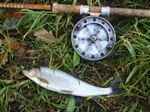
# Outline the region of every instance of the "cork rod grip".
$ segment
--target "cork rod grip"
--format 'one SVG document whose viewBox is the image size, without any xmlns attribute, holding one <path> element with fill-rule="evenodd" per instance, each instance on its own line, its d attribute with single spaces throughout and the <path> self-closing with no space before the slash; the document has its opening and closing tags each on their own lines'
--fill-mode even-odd
<svg viewBox="0 0 150 112">
<path fill-rule="evenodd" d="M 75 13 L 79 14 L 80 12 L 80 5 L 74 5 L 76 6 L 62 4 L 54 3 L 52 7 L 52 11 L 55 13 L 61 13 L 59 12 L 70 13 Z M 100 13 L 101 12 L 101 8 L 97 6 L 89 6 L 89 12 Z"/>
<path fill-rule="evenodd" d="M 146 17 L 150 18 L 150 10 L 138 9 L 122 8 L 116 8 L 110 7 L 110 15 L 120 16 L 135 17 Z M 62 4 L 54 3 L 52 7 L 52 11 L 55 13 L 61 13 L 59 12 L 70 13 L 80 13 L 80 5 L 75 5 L 74 7 L 71 5 L 66 5 Z M 101 13 L 101 8 L 103 7 L 95 6 L 89 6 L 89 12 L 98 13 L 102 14 Z"/>
<path fill-rule="evenodd" d="M 51 8 L 51 6 L 50 5 L 36 4 L 28 4 L 14 3 L 10 3 L 0 2 L 0 8 L 10 8 L 23 9 L 28 9 L 41 10 L 50 10 Z"/>
</svg>

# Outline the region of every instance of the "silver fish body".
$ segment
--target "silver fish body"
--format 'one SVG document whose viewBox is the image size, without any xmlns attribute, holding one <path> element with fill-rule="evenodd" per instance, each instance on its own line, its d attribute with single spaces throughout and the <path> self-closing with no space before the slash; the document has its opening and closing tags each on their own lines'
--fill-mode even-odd
<svg viewBox="0 0 150 112">
<path fill-rule="evenodd" d="M 121 89 L 115 88 L 115 86 L 118 82 L 118 80 L 113 82 L 112 86 L 104 88 L 99 87 L 95 86 L 94 86 L 83 81 L 68 74 L 62 71 L 58 70 L 53 70 L 47 67 L 40 67 L 40 69 L 37 69 L 33 68 L 30 70 L 22 70 L 23 74 L 36 83 L 45 88 L 49 90 L 65 94 L 69 94 L 71 95 L 84 97 L 93 96 L 106 95 L 120 93 L 123 91 Z"/>
</svg>

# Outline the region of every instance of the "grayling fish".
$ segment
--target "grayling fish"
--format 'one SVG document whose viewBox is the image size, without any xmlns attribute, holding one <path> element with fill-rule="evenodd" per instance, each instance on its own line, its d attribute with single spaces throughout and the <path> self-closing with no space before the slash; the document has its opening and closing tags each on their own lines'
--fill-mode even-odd
<svg viewBox="0 0 150 112">
<path fill-rule="evenodd" d="M 119 78 L 118 78 L 112 83 L 110 87 L 103 88 L 95 86 L 94 86 L 83 81 L 68 74 L 62 71 L 58 70 L 53 70 L 47 67 L 40 67 L 40 69 L 37 69 L 33 68 L 30 70 L 23 70 L 23 74 L 36 83 L 45 88 L 49 90 L 65 94 L 69 94 L 71 95 L 85 97 L 92 96 L 105 95 L 114 94 L 118 94 L 122 93 L 122 89 L 120 89 L 115 87 L 118 82 L 119 82 Z"/>
</svg>

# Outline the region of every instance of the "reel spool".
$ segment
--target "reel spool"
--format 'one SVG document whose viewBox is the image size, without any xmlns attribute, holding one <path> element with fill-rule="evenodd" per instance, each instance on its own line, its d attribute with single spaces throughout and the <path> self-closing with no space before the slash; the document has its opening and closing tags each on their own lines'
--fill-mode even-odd
<svg viewBox="0 0 150 112">
<path fill-rule="evenodd" d="M 75 50 L 83 59 L 91 61 L 95 61 L 103 59 L 111 53 L 114 47 L 114 45 L 116 41 L 116 36 L 115 31 L 111 24 L 105 19 L 100 17 L 94 16 L 89 16 L 82 19 L 78 22 L 77 23 L 74 27 L 72 32 L 71 37 L 72 44 Z"/>
</svg>

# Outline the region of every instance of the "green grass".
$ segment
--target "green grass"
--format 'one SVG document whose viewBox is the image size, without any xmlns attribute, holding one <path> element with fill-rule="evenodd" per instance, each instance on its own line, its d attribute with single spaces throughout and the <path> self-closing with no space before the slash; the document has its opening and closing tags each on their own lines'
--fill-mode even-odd
<svg viewBox="0 0 150 112">
<path fill-rule="evenodd" d="M 79 15 L 69 14 L 55 14 L 51 12 L 45 11 L 21 10 L 21 13 L 25 15 L 20 19 L 20 20 L 16 29 L 18 33 L 15 37 L 20 43 L 22 42 L 26 44 L 26 51 L 33 50 L 36 54 L 27 53 L 21 57 L 16 56 L 14 51 L 13 51 L 8 47 L 3 46 L 2 41 L 0 41 L 0 54 L 6 52 L 4 58 L 9 60 L 5 65 L 0 64 L 0 110 L 3 112 L 42 112 L 54 111 L 72 112 L 74 111 L 85 112 L 146 112 L 150 111 L 150 89 L 150 75 L 149 77 L 150 67 L 150 22 L 149 18 L 125 17 L 110 17 L 110 23 L 113 23 L 113 25 L 117 34 L 117 41 L 114 49 L 112 53 L 106 58 L 102 60 L 94 62 L 89 62 L 82 59 L 76 54 L 71 44 L 71 32 L 73 28 L 76 23 L 81 17 Z M 30 67 L 38 67 L 40 66 L 46 66 L 72 72 L 76 74 L 83 80 L 92 84 L 96 84 L 100 86 L 107 86 L 113 81 L 115 77 L 120 76 L 122 80 L 118 87 L 125 89 L 123 94 L 119 95 L 101 96 L 96 99 L 98 100 L 93 100 L 93 98 L 84 98 L 82 103 L 79 105 L 75 105 L 75 98 L 72 96 L 60 94 L 55 92 L 49 91 L 37 85 L 22 74 L 22 69 Z M 33 32 L 44 27 L 47 31 L 51 30 L 58 41 L 54 43 L 49 44 L 45 44 L 44 42 L 36 40 L 33 34 Z M 111 5 L 118 6 L 128 7 L 133 8 L 148 8 L 148 0 L 144 2 L 142 0 L 140 1 L 126 0 L 122 6 L 122 1 L 117 0 L 113 0 Z M 10 30 L 6 30 L 2 29 L 0 32 L 0 38 L 5 38 L 8 42 L 12 36 L 9 34 Z M 107 5 L 108 0 L 104 0 L 100 2 L 96 0 L 93 3 L 91 0 L 87 0 L 86 4 L 93 5 Z M 13 74 L 11 76 L 5 68 L 9 67 L 13 70 Z M 4 21 L 4 19 L 0 19 L 1 25 Z M 50 2 L 45 0 L 45 4 Z M 61 3 L 67 3 L 64 1 Z M 19 1 L 23 3 L 25 1 Z M 74 5 L 76 2 L 74 0 Z M 40 1 L 37 2 L 41 3 Z"/>
</svg>

